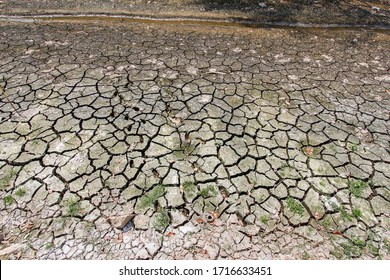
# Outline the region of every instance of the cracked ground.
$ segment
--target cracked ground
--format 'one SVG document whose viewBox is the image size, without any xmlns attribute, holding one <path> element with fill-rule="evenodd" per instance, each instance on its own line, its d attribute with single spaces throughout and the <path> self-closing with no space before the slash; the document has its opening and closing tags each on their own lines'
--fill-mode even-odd
<svg viewBox="0 0 390 280">
<path fill-rule="evenodd" d="M 19 23 L 2 21 L 0 25 L 0 84 L 4 91 L 0 97 L 0 194 L 1 258 L 46 259 L 388 259 L 390 251 L 390 156 L 390 100 L 390 42 L 388 33 L 362 30 L 276 29 L 254 29 L 235 26 L 218 26 L 167 24 L 84 22 L 53 22 Z"/>
</svg>

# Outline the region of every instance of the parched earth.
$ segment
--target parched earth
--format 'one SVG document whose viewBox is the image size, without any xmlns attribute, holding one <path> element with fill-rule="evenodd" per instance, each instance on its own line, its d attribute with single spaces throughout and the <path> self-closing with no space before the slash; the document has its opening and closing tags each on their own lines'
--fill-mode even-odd
<svg viewBox="0 0 390 280">
<path fill-rule="evenodd" d="M 388 259 L 390 251 L 390 134 L 390 51 L 389 34 L 363 30 L 255 29 L 233 26 L 190 25 L 177 23 L 160 25 L 131 22 L 47 22 L 24 23 L 2 21 L 0 25 L 0 85 L 4 88 L 0 105 L 0 168 L 1 258 L 46 259 L 338 259 Z"/>
</svg>

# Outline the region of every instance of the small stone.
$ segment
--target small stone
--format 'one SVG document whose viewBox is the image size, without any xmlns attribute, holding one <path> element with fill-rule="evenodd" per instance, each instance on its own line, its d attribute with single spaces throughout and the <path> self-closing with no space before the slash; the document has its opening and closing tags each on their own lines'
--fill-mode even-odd
<svg viewBox="0 0 390 280">
<path fill-rule="evenodd" d="M 129 222 L 131 220 L 135 217 L 135 214 L 131 213 L 132 214 L 124 214 L 116 216 L 113 216 L 109 217 L 109 221 L 112 226 L 118 229 L 121 229 L 125 227 Z"/>
</svg>

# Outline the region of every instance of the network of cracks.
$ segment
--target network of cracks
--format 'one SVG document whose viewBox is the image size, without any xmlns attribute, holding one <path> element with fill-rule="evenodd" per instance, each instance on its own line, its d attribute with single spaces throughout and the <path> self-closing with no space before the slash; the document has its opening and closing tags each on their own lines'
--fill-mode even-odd
<svg viewBox="0 0 390 280">
<path fill-rule="evenodd" d="M 271 30 L 230 27 L 166 26 L 135 24 L 122 25 L 51 23 L 26 24 L 1 22 L 0 73 L 2 92 L 0 107 L 0 203 L 3 257 L 12 258 L 67 259 L 223 259 L 388 258 L 390 249 L 389 228 L 389 182 L 390 178 L 389 143 L 390 76 L 388 69 L 390 43 L 388 35 L 367 31 Z"/>
</svg>

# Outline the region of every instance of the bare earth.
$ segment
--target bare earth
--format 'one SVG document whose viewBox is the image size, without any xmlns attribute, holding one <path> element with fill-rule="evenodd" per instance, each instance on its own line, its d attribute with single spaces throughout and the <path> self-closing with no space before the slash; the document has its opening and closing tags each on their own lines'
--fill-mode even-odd
<svg viewBox="0 0 390 280">
<path fill-rule="evenodd" d="M 390 121 L 390 38 L 388 32 L 369 30 L 267 29 L 220 25 L 102 20 L 14 22 L 0 20 L 0 86 L 4 88 L 0 103 L 0 259 L 371 259 L 388 259 L 390 255 Z"/>
</svg>

